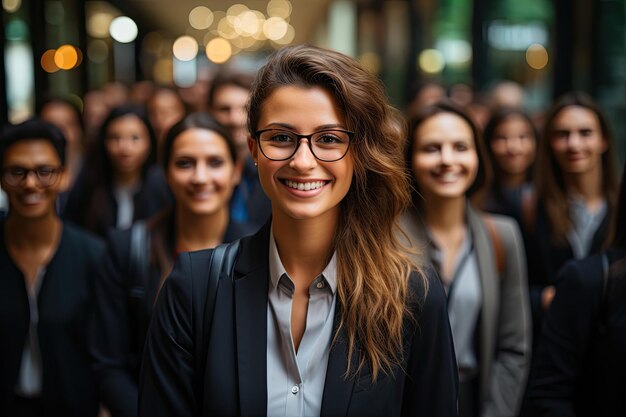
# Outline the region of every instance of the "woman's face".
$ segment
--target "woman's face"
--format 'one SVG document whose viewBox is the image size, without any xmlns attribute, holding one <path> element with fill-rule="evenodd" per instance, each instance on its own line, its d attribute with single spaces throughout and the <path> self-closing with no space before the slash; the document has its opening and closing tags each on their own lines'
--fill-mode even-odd
<svg viewBox="0 0 626 417">
<path fill-rule="evenodd" d="M 265 157 L 258 147 L 258 141 L 249 139 L 249 147 L 254 159 L 258 164 L 259 177 L 262 186 L 272 203 L 272 210 L 274 218 L 285 216 L 292 219 L 311 219 L 338 218 L 341 202 L 348 192 L 351 184 L 354 168 L 354 163 L 350 148 L 342 159 L 332 162 L 324 162 L 315 158 L 304 138 L 300 140 L 296 152 L 290 159 L 282 161 L 274 161 Z M 300 134 L 310 134 L 322 130 L 336 128 L 346 130 L 345 119 L 334 98 L 330 93 L 319 87 L 307 87 L 285 86 L 275 90 L 263 103 L 257 130 L 276 128 L 290 131 Z"/>
<path fill-rule="evenodd" d="M 39 139 L 19 141 L 9 146 L 6 151 L 2 163 L 2 188 L 8 195 L 11 215 L 18 215 L 19 217 L 33 219 L 44 217 L 56 212 L 55 204 L 57 195 L 61 190 L 64 173 L 62 169 L 60 159 L 54 147 L 48 141 Z M 23 179 L 19 180 L 20 176 L 26 174 Z M 32 170 L 39 170 L 38 174 Z"/>
<path fill-rule="evenodd" d="M 143 165 L 149 156 L 150 148 L 150 142 L 148 130 L 139 117 L 129 114 L 116 119 L 109 124 L 106 134 L 105 145 L 114 172 L 121 174 L 136 174 L 140 173 Z"/>
<path fill-rule="evenodd" d="M 607 149 L 608 145 L 602 134 L 599 121 L 594 112 L 586 108 L 578 106 L 569 106 L 560 111 L 554 119 L 552 133 L 550 139 L 550 146 L 554 157 L 564 174 L 584 174 L 601 168 L 602 163 L 601 156 Z"/>
<path fill-rule="evenodd" d="M 521 175 L 525 174 L 535 159 L 536 153 L 536 140 L 532 128 L 524 117 L 517 115 L 513 115 L 504 119 L 494 130 L 490 145 L 496 163 L 502 173 L 512 175 Z"/>
<path fill-rule="evenodd" d="M 469 124 L 461 117 L 452 113 L 440 113 L 430 117 L 420 124 L 414 134 L 414 149 L 412 159 L 413 174 L 419 186 L 421 192 L 425 197 L 454 198 L 463 196 L 473 183 L 478 171 L 478 158 L 472 130 Z"/>
<path fill-rule="evenodd" d="M 199 215 L 211 215 L 222 209 L 227 208 L 234 188 L 239 182 L 241 174 L 241 166 L 235 164 L 230 153 L 225 139 L 214 131 L 200 128 L 193 128 L 186 130 L 176 137 L 172 145 L 171 154 L 166 173 L 166 178 L 169 186 L 174 195 L 178 208 Z"/>
</svg>

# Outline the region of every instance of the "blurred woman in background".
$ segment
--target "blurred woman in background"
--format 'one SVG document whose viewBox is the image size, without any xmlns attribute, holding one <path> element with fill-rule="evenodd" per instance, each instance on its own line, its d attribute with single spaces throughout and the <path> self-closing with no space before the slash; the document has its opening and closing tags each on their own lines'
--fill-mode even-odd
<svg viewBox="0 0 626 417">
<path fill-rule="evenodd" d="M 161 168 L 154 166 L 156 158 L 156 140 L 150 124 L 143 110 L 132 106 L 124 106 L 113 109 L 103 123 L 98 140 L 98 150 L 93 161 L 90 162 L 70 196 L 65 211 L 65 218 L 98 234 L 104 236 L 109 228 L 129 228 L 134 221 L 146 218 L 167 206 L 171 200 Z"/>
<path fill-rule="evenodd" d="M 112 230 L 109 236 L 108 255 L 96 282 L 97 307 L 93 329 L 93 349 L 100 386 L 102 400 L 113 416 L 136 416 L 140 359 L 155 299 L 179 252 L 211 248 L 223 242 L 230 242 L 252 231 L 246 225 L 233 222 L 229 216 L 229 203 L 233 190 L 241 177 L 241 162 L 237 161 L 236 148 L 228 130 L 205 113 L 193 113 L 172 127 L 165 137 L 163 152 L 163 164 L 167 182 L 175 198 L 174 206 L 144 222 L 137 223 L 129 230 Z"/>
<path fill-rule="evenodd" d="M 511 216 L 520 219 L 521 215 L 516 209 L 523 198 L 529 198 L 532 191 L 531 184 L 538 140 L 538 134 L 530 118 L 521 110 L 509 108 L 503 108 L 496 111 L 491 117 L 485 128 L 483 135 L 487 153 L 495 174 L 491 186 L 480 204 L 483 209 L 489 212 Z"/>
<path fill-rule="evenodd" d="M 529 365 L 531 337 L 523 243 L 518 227 L 514 220 L 503 216 L 480 214 L 468 199 L 488 183 L 489 167 L 477 130 L 470 116 L 453 104 L 440 102 L 425 108 L 412 120 L 409 132 L 406 161 L 418 194 L 414 194 L 414 207 L 403 214 L 401 226 L 420 253 L 419 263 L 433 263 L 447 292 L 448 308 L 459 372 L 459 413 L 460 417 L 475 416 L 516 416 L 519 410 Z"/>
<path fill-rule="evenodd" d="M 532 205 L 532 214 L 522 218 L 528 256 L 530 295 L 535 335 L 539 334 L 543 314 L 554 296 L 554 283 L 559 270 L 568 259 L 581 259 L 598 252 L 607 238 L 610 216 L 613 211 L 617 180 L 615 172 L 611 133 L 605 117 L 590 97 L 582 93 L 572 92 L 558 99 L 546 118 L 545 131 L 538 156 L 537 174 L 535 180 L 536 196 Z"/>
<path fill-rule="evenodd" d="M 536 352 L 528 394 L 533 416 L 561 416 L 565 417 L 584 416 L 614 417 L 626 415 L 626 380 L 624 376 L 626 372 L 626 274 L 626 168 L 622 177 L 614 227 L 614 234 L 608 250 L 581 260 L 571 260 L 559 271 L 556 294 L 546 314 L 542 329 L 542 337 Z"/>
</svg>

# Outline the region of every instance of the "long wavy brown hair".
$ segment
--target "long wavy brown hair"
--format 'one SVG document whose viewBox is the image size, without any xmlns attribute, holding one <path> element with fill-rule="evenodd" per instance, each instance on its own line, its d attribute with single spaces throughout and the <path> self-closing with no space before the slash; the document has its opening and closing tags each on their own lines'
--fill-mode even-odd
<svg viewBox="0 0 626 417">
<path fill-rule="evenodd" d="M 345 376 L 358 373 L 367 365 L 371 368 L 373 381 L 380 371 L 388 375 L 403 361 L 403 322 L 410 314 L 407 306 L 411 299 L 408 277 L 412 270 L 417 271 L 423 288 L 427 288 L 427 281 L 419 268 L 411 263 L 404 247 L 397 238 L 398 217 L 410 202 L 410 189 L 408 176 L 403 167 L 403 141 L 406 130 L 405 123 L 400 115 L 389 103 L 381 83 L 354 59 L 333 51 L 306 45 L 283 48 L 275 52 L 258 74 L 251 92 L 248 115 L 248 126 L 251 136 L 255 137 L 264 101 L 277 89 L 284 86 L 321 87 L 333 95 L 345 116 L 347 128 L 355 133 L 350 150 L 354 160 L 354 177 L 348 193 L 340 204 L 340 218 L 334 241 L 338 265 L 338 294 L 342 317 L 334 341 L 341 330 L 345 331 L 348 347 L 348 369 Z M 350 370 L 350 364 L 356 357 L 357 365 Z"/>
<path fill-rule="evenodd" d="M 551 228 L 551 237 L 554 242 L 561 245 L 566 244 L 566 236 L 573 226 L 569 210 L 568 195 L 566 188 L 564 175 L 553 154 L 551 146 L 551 140 L 554 135 L 554 121 L 559 113 L 569 106 L 582 107 L 594 113 L 598 121 L 602 135 L 607 144 L 607 149 L 601 156 L 602 168 L 602 193 L 607 202 L 609 216 L 611 215 L 615 205 L 615 198 L 618 184 L 615 167 L 612 135 L 607 120 L 592 98 L 581 92 L 570 92 L 560 97 L 549 112 L 545 122 L 543 139 L 540 143 L 538 155 L 537 171 L 535 175 L 538 199 L 544 205 Z"/>
</svg>

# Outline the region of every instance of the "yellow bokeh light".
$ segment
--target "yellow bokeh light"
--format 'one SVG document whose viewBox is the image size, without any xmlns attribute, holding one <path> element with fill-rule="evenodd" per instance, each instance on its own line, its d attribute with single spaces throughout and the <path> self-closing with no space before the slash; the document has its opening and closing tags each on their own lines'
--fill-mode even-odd
<svg viewBox="0 0 626 417">
<path fill-rule="evenodd" d="M 287 26 L 287 30 L 284 36 L 274 41 L 272 41 L 281 46 L 286 45 L 292 43 L 295 37 L 295 29 L 292 25 L 288 24 Z"/>
<path fill-rule="evenodd" d="M 57 72 L 60 68 L 56 65 L 55 60 L 55 56 L 56 50 L 52 49 L 45 51 L 42 55 L 40 62 L 42 67 L 46 72 L 51 73 Z"/>
<path fill-rule="evenodd" d="M 217 31 L 222 38 L 229 39 L 235 39 L 238 35 L 230 21 L 227 16 L 223 18 L 219 21 Z"/>
<path fill-rule="evenodd" d="M 193 37 L 189 36 L 180 36 L 174 43 L 172 49 L 174 56 L 181 61 L 189 61 L 195 58 L 198 52 L 198 43 Z"/>
<path fill-rule="evenodd" d="M 89 35 L 95 38 L 105 38 L 109 36 L 109 27 L 113 19 L 112 15 L 108 13 L 99 12 L 92 14 L 87 22 L 86 28 Z"/>
<path fill-rule="evenodd" d="M 22 2 L 21 0 L 2 0 L 3 9 L 7 12 L 9 13 L 13 13 L 19 10 L 21 6 Z"/>
<path fill-rule="evenodd" d="M 79 58 L 78 53 L 75 47 L 71 45 L 63 45 L 57 49 L 54 55 L 54 63 L 61 69 L 65 70 L 69 70 L 73 68 L 78 65 L 78 60 Z"/>
<path fill-rule="evenodd" d="M 247 10 L 249 11 L 245 11 L 236 17 L 234 21 L 234 28 L 237 33 L 243 36 L 251 36 L 255 34 L 259 31 L 259 19 L 257 15 L 253 11 Z"/>
<path fill-rule="evenodd" d="M 271 17 L 264 22 L 263 31 L 266 37 L 271 40 L 276 41 L 284 37 L 287 33 L 289 25 L 283 18 L 277 17 Z"/>
<path fill-rule="evenodd" d="M 445 66 L 445 60 L 442 54 L 438 50 L 432 49 L 426 49 L 419 54 L 418 60 L 418 64 L 420 69 L 424 72 L 430 74 L 436 74 L 441 72 Z"/>
<path fill-rule="evenodd" d="M 543 45 L 539 44 L 531 44 L 526 51 L 526 60 L 529 66 L 537 71 L 546 67 L 549 61 L 549 57 L 548 53 L 546 49 Z"/>
<path fill-rule="evenodd" d="M 206 54 L 208 59 L 213 62 L 219 64 L 223 63 L 229 60 L 232 55 L 232 48 L 230 43 L 226 39 L 220 38 L 215 38 L 208 43 L 206 47 Z"/>
<path fill-rule="evenodd" d="M 268 3 L 267 8 L 268 16 L 273 17 L 279 17 L 285 19 L 289 18 L 291 14 L 292 10 L 292 5 L 290 1 L 284 0 L 272 0 Z"/>
<path fill-rule="evenodd" d="M 249 9 L 246 5 L 240 4 L 235 4 L 228 8 L 228 9 L 226 13 L 228 17 L 229 16 L 235 17 L 238 16 L 244 12 L 249 10 Z"/>
<path fill-rule="evenodd" d="M 191 10 L 189 14 L 189 22 L 192 27 L 196 29 L 201 30 L 208 29 L 211 25 L 214 19 L 214 15 L 212 11 L 208 8 L 204 6 L 198 6 Z"/>
</svg>

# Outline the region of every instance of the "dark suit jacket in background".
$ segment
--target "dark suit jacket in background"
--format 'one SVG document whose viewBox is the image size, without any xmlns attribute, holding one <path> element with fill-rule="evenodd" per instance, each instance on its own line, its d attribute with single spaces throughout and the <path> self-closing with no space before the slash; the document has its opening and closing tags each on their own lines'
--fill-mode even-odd
<svg viewBox="0 0 626 417">
<path fill-rule="evenodd" d="M 596 255 L 582 260 L 568 262 L 560 272 L 556 295 L 546 315 L 529 382 L 528 398 L 532 415 L 539 417 L 588 417 L 626 416 L 626 297 L 624 293 L 624 277 L 611 277 L 608 286 L 609 297 L 603 300 L 603 272 L 601 256 Z M 611 264 L 619 259 L 626 259 L 626 249 L 608 251 L 608 259 Z M 614 308 L 607 309 L 607 300 L 613 296 L 617 297 L 612 304 Z M 621 280 L 621 292 L 616 292 L 614 284 Z M 607 312 L 601 315 L 601 308 Z"/>
<path fill-rule="evenodd" d="M 269 268 L 268 264 L 270 227 L 267 223 L 256 235 L 242 239 L 233 279 L 221 279 L 218 288 L 212 326 L 210 332 L 205 372 L 194 375 L 194 335 L 202 325 L 203 303 L 197 304 L 191 300 L 205 299 L 193 293 L 198 281 L 207 279 L 206 270 L 191 269 L 210 257 L 209 250 L 180 255 L 174 270 L 162 289 L 148 334 L 140 379 L 140 415 L 145 417 L 172 416 L 244 416 L 265 415 L 267 411 L 267 321 Z M 441 284 L 430 274 L 428 295 L 411 306 L 418 324 L 409 320 L 405 321 L 403 370 L 395 369 L 392 376 L 381 376 L 374 386 L 367 371 L 358 377 L 343 378 L 347 365 L 347 348 L 343 332 L 332 347 L 329 357 L 321 410 L 322 416 L 401 416 L 456 416 L 456 403 L 458 384 L 456 365 L 447 315 L 445 295 Z M 411 277 L 411 288 L 417 295 L 424 293 L 416 276 Z M 201 397 L 195 394 L 200 389 L 194 382 L 194 376 L 199 378 Z M 335 320 L 335 330 L 341 309 L 338 304 Z"/>
<path fill-rule="evenodd" d="M 109 234 L 107 254 L 96 278 L 95 298 L 95 313 L 92 325 L 92 339 L 91 346 L 102 401 L 114 417 L 135 417 L 137 413 L 138 384 L 140 364 L 146 334 L 163 272 L 159 263 L 152 259 L 145 278 L 137 276 L 138 270 L 136 266 L 131 264 L 131 230 L 112 229 Z M 152 231 L 146 247 L 146 260 L 150 260 L 151 248 L 155 233 L 160 233 L 159 237 L 166 239 L 167 250 L 174 255 L 174 245 L 173 238 L 166 230 L 173 219 L 173 213 L 171 213 L 155 226 L 160 230 Z M 224 236 L 224 242 L 230 242 L 249 233 L 252 229 L 246 225 L 230 222 Z"/>
<path fill-rule="evenodd" d="M 87 417 L 96 415 L 98 408 L 95 379 L 92 372 L 87 340 L 89 318 L 93 300 L 93 279 L 104 251 L 104 244 L 94 237 L 68 224 L 64 224 L 60 243 L 46 270 L 38 297 L 39 318 L 38 335 L 43 369 L 42 398 L 46 416 L 63 417 Z M 10 258 L 5 244 L 4 223 L 0 221 L 0 333 L 3 338 L 0 344 L 0 415 L 10 417 L 7 408 L 12 401 L 17 382 L 26 338 L 29 330 L 30 314 L 28 297 L 23 275 Z"/>
</svg>

